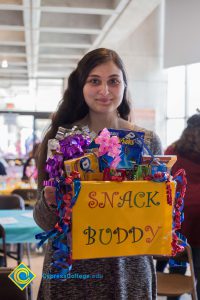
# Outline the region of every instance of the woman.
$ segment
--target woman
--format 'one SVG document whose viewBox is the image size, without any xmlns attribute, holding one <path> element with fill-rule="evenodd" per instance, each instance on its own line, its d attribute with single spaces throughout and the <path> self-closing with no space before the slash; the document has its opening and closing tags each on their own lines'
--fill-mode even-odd
<svg viewBox="0 0 200 300">
<path fill-rule="evenodd" d="M 200 223 L 199 219 L 200 215 L 200 199 L 199 195 L 200 187 L 200 112 L 190 117 L 187 122 L 187 126 L 184 130 L 179 140 L 169 146 L 165 152 L 166 155 L 170 155 L 173 154 L 177 155 L 177 161 L 172 169 L 172 174 L 175 174 L 176 171 L 182 168 L 186 171 L 187 181 L 187 185 L 185 197 L 184 202 L 184 221 L 182 224 L 181 232 L 186 238 L 192 249 L 194 267 L 195 275 L 197 282 L 197 291 L 198 299 L 200 299 L 200 234 L 199 236 L 200 228 Z"/>
<path fill-rule="evenodd" d="M 23 172 L 22 181 L 29 182 L 31 179 L 36 180 L 37 178 L 37 172 L 36 163 L 34 157 L 29 157 L 25 163 L 24 165 Z"/>
<path fill-rule="evenodd" d="M 29 184 L 30 180 L 30 179 L 37 180 L 37 168 L 36 166 L 37 162 L 38 152 L 40 144 L 41 143 L 35 143 L 33 146 L 32 152 L 31 150 L 29 153 L 29 157 L 24 164 L 23 169 L 22 181 L 28 182 Z"/>
<path fill-rule="evenodd" d="M 34 217 L 39 226 L 46 230 L 52 229 L 57 222 L 56 209 L 52 206 L 56 205 L 54 188 L 46 187 L 43 189 L 42 184 L 43 180 L 47 179 L 47 175 L 44 171 L 47 149 L 47 143 L 50 138 L 54 138 L 59 126 L 71 127 L 75 124 L 88 125 L 90 130 L 97 133 L 104 128 L 127 129 L 131 129 L 137 131 L 145 131 L 145 141 L 154 154 L 161 154 L 161 148 L 159 139 L 153 132 L 134 126 L 127 121 L 130 113 L 130 108 L 127 96 L 127 80 L 123 64 L 116 52 L 104 48 L 100 48 L 87 53 L 79 62 L 76 69 L 70 75 L 68 81 L 68 87 L 60 104 L 57 111 L 53 116 L 51 126 L 42 143 L 39 158 L 39 198 L 34 210 Z M 74 261 L 72 273 L 87 274 L 101 274 L 104 279 L 90 279 L 84 280 L 68 279 L 64 282 L 60 281 L 43 279 L 41 285 L 39 292 L 38 299 L 116 299 L 156 299 L 156 284 L 155 275 L 152 257 L 139 256 L 129 257 L 83 260 Z M 44 273 L 53 273 L 50 265 L 52 253 L 50 241 L 47 248 L 44 264 Z"/>
<path fill-rule="evenodd" d="M 6 169 L 3 163 L 0 161 L 0 175 L 2 176 L 6 176 L 7 174 Z"/>
</svg>

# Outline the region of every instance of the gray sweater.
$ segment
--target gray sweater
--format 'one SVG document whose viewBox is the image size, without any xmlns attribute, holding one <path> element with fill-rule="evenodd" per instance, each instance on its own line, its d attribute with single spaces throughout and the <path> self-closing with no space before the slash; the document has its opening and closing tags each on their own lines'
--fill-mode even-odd
<svg viewBox="0 0 200 300">
<path fill-rule="evenodd" d="M 52 274 L 56 273 L 51 265 L 53 252 L 50 240 L 47 245 L 46 250 L 43 271 L 43 276 L 40 287 L 38 297 L 39 300 L 62 300 L 66 299 L 75 300 L 81 300 L 85 299 L 90 300 L 107 300 L 111 299 L 122 300 L 137 300 L 156 299 L 156 278 L 152 256 L 139 256 L 81 260 L 73 261 L 73 267 L 71 273 L 73 278 L 69 278 L 64 281 L 57 279 L 48 279 L 48 274 Z M 43 193 L 39 189 L 39 197 L 34 209 L 34 219 L 39 226 L 45 230 L 49 230 L 53 228 L 57 221 L 57 217 L 54 209 L 50 209 L 47 205 L 43 197 Z M 145 131 L 145 142 L 154 154 L 162 154 L 161 146 L 159 138 L 152 131 L 148 131 L 140 127 L 134 126 L 134 131 Z M 84 279 L 78 278 L 76 278 L 86 275 L 91 278 Z"/>
</svg>

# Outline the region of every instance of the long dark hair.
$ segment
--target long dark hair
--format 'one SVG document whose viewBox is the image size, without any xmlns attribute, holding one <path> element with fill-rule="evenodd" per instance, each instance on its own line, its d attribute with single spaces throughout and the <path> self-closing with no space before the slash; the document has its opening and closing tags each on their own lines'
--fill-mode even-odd
<svg viewBox="0 0 200 300">
<path fill-rule="evenodd" d="M 179 140 L 175 142 L 175 147 L 177 154 L 178 154 L 189 159 L 194 160 L 200 162 L 200 113 L 199 113 L 190 117 L 187 122 L 187 126 L 184 130 Z"/>
<path fill-rule="evenodd" d="M 70 75 L 68 79 L 68 86 L 64 94 L 63 98 L 60 102 L 57 110 L 52 116 L 52 121 L 48 131 L 45 136 L 40 148 L 40 152 L 38 162 L 39 175 L 38 184 L 40 185 L 45 178 L 46 180 L 46 175 L 41 173 L 44 173 L 44 168 L 46 159 L 47 147 L 47 143 L 49 139 L 54 138 L 57 132 L 59 126 L 63 126 L 70 125 L 80 120 L 85 117 L 89 113 L 89 109 L 84 99 L 83 92 L 83 88 L 90 72 L 97 66 L 107 62 L 111 61 L 122 71 L 125 88 L 123 98 L 121 103 L 117 109 L 120 117 L 127 120 L 130 113 L 130 107 L 129 102 L 127 98 L 127 78 L 124 66 L 122 61 L 118 54 L 114 51 L 109 49 L 104 48 L 100 48 L 92 51 L 86 54 L 79 62 L 76 68 Z"/>
</svg>

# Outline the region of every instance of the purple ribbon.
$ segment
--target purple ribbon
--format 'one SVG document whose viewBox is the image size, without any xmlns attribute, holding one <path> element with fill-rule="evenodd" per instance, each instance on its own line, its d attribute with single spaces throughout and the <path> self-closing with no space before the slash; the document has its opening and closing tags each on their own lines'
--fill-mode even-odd
<svg viewBox="0 0 200 300">
<path fill-rule="evenodd" d="M 81 134 L 76 134 L 74 135 L 70 135 L 65 138 L 64 139 L 59 141 L 60 146 L 60 150 L 63 154 L 64 155 L 64 159 L 68 159 L 75 158 L 82 156 L 84 153 L 84 151 L 89 144 L 90 144 L 90 140 L 89 136 L 84 136 Z"/>
</svg>

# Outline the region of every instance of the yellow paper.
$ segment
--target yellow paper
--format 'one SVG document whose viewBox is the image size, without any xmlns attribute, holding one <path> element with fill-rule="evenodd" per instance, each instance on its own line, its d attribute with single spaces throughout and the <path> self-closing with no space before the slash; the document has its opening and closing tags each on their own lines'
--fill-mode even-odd
<svg viewBox="0 0 200 300">
<path fill-rule="evenodd" d="M 73 259 L 83 259 L 109 257 L 140 255 L 171 255 L 172 229 L 172 206 L 168 205 L 166 191 L 166 183 L 158 183 L 147 181 L 108 182 L 103 181 L 99 182 L 91 181 L 81 181 L 81 189 L 77 201 L 73 208 L 72 231 L 72 255 Z M 175 191 L 175 183 L 171 181 L 172 194 L 174 199 Z"/>
</svg>

